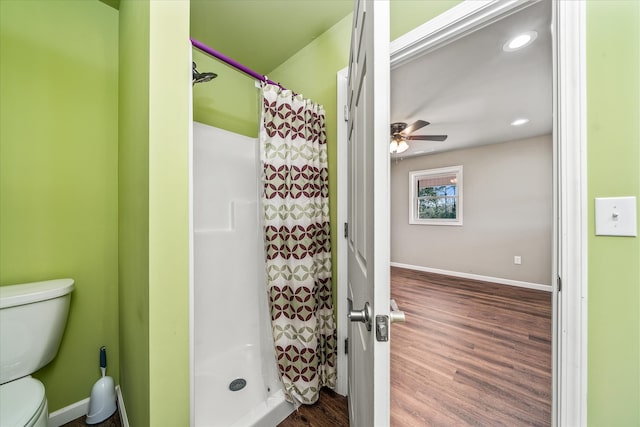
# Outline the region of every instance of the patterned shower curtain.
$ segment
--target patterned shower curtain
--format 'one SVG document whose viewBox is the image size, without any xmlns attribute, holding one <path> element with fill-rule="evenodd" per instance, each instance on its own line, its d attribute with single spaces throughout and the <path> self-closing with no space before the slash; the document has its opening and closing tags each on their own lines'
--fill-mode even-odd
<svg viewBox="0 0 640 427">
<path fill-rule="evenodd" d="M 280 374 L 289 400 L 307 404 L 317 402 L 321 386 L 336 387 L 336 333 L 332 300 L 332 291 L 327 156 L 324 107 L 275 85 L 265 84 L 263 88 L 263 108 L 260 134 L 261 156 L 263 168 L 264 189 L 263 196 L 267 283 L 276 356 Z"/>
</svg>

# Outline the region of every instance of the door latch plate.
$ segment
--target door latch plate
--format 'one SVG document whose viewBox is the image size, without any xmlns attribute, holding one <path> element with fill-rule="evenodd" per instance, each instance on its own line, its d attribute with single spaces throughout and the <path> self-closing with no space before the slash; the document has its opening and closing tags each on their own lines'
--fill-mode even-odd
<svg viewBox="0 0 640 427">
<path fill-rule="evenodd" d="M 385 342 L 389 340 L 389 327 L 388 316 L 384 315 L 376 315 L 376 337 L 377 341 L 381 342 Z"/>
</svg>

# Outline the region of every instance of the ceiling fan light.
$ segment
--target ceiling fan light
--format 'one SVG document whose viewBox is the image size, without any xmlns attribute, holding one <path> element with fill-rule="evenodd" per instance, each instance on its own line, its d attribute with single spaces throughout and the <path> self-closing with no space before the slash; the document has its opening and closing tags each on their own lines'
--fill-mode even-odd
<svg viewBox="0 0 640 427">
<path fill-rule="evenodd" d="M 398 149 L 398 143 L 394 140 L 392 140 L 390 144 L 390 153 L 395 153 Z"/>
<path fill-rule="evenodd" d="M 405 151 L 409 148 L 408 143 L 407 145 L 406 141 L 401 141 L 398 145 L 397 149 L 397 153 L 401 153 Z"/>
</svg>

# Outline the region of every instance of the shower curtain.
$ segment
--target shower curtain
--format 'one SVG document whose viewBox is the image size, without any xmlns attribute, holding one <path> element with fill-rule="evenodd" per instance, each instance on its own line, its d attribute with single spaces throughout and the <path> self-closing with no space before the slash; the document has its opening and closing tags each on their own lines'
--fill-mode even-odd
<svg viewBox="0 0 640 427">
<path fill-rule="evenodd" d="M 287 397 L 292 402 L 310 404 L 318 400 L 320 387 L 325 386 L 335 389 L 336 375 L 336 333 L 332 299 L 332 290 L 327 157 L 324 107 L 275 85 L 263 84 L 263 105 L 260 138 L 264 185 L 263 197 L 267 284 L 275 349 L 278 366 Z"/>
</svg>

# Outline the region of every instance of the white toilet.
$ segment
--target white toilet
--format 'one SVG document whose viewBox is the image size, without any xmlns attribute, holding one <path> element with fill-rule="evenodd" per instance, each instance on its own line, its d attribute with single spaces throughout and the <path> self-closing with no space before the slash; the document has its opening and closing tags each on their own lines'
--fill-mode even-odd
<svg viewBox="0 0 640 427">
<path fill-rule="evenodd" d="M 42 383 L 29 375 L 50 362 L 57 354 L 66 323 L 70 300 L 70 294 L 74 288 L 74 282 L 71 278 L 46 281 L 0 287 L 0 427 L 48 427 L 48 410 L 44 387 Z"/>
</svg>

